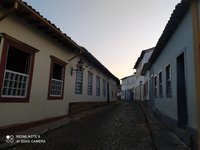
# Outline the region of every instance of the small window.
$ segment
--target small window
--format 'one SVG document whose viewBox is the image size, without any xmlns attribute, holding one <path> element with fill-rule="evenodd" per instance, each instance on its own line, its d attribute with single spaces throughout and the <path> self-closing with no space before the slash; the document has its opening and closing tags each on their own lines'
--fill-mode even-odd
<svg viewBox="0 0 200 150">
<path fill-rule="evenodd" d="M 166 97 L 170 98 L 171 96 L 172 98 L 171 82 L 171 71 L 170 66 L 169 64 L 166 68 Z"/>
<path fill-rule="evenodd" d="M 77 67 L 76 76 L 75 90 L 75 94 L 82 94 L 82 90 L 83 78 L 83 71 L 81 70 Z"/>
<path fill-rule="evenodd" d="M 102 83 L 102 85 L 103 97 L 106 97 L 106 82 L 103 78 Z"/>
<path fill-rule="evenodd" d="M 93 85 L 92 87 L 93 83 L 93 74 L 90 72 L 88 72 L 88 95 L 92 95 L 92 91 Z"/>
<path fill-rule="evenodd" d="M 160 72 L 159 75 L 159 97 L 162 98 L 163 98 L 163 89 L 162 76 L 162 72 Z"/>
<path fill-rule="evenodd" d="M 96 96 L 100 96 L 100 77 L 98 76 L 96 76 Z"/>
<path fill-rule="evenodd" d="M 154 79 L 154 97 L 157 98 L 157 76 L 155 76 Z"/>
<path fill-rule="evenodd" d="M 15 39 L 10 37 L 7 35 L 3 35 L 4 39 L 2 54 L 1 64 L 0 71 L 0 92 L 1 90 L 0 102 L 27 102 L 29 101 L 32 78 L 34 62 L 35 54 L 35 53 L 39 51 Z"/>
<path fill-rule="evenodd" d="M 64 61 L 60 60 L 57 58 L 53 56 L 51 56 L 51 66 L 50 73 L 49 90 L 48 98 L 49 100 L 56 99 L 63 99 L 64 83 L 65 69 L 66 63 Z"/>
</svg>

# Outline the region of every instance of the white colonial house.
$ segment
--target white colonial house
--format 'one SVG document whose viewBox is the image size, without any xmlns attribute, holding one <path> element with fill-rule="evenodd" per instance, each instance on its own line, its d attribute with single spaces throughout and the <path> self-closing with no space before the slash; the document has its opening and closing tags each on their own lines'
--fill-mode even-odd
<svg viewBox="0 0 200 150">
<path fill-rule="evenodd" d="M 146 67 L 149 59 L 154 49 L 155 48 L 149 48 L 151 49 L 144 50 L 142 51 L 140 56 L 137 60 L 135 64 L 133 69 L 136 69 L 136 74 L 134 88 L 134 99 L 136 100 L 143 101 L 148 100 L 147 93 L 148 95 L 148 87 L 147 89 L 148 81 L 148 75 L 145 75 L 143 71 Z"/>
<path fill-rule="evenodd" d="M 77 104 L 85 103 L 94 105 L 94 103 L 103 103 L 117 100 L 117 87 L 120 83 L 118 78 L 113 75 L 109 70 L 90 53 L 85 48 L 81 47 L 48 20 L 40 15 L 39 13 L 30 6 L 20 0 L 1 0 L 0 3 L 0 136 L 2 136 L 4 132 L 2 131 L 17 131 L 23 129 L 22 127 L 30 127 L 65 117 L 70 113 L 69 108 Z M 73 108 L 70 112 L 73 113 Z"/>
<path fill-rule="evenodd" d="M 129 100 L 127 101 L 133 100 L 134 96 L 134 92 L 133 92 L 135 81 L 135 75 L 132 75 L 125 77 L 120 80 L 122 80 L 121 89 L 121 100 Z"/>
<path fill-rule="evenodd" d="M 197 149 L 198 144 L 200 148 L 199 133 L 200 129 L 199 108 L 199 99 L 200 87 L 199 76 L 200 71 L 199 64 L 200 66 L 199 33 L 199 20 L 198 16 L 200 16 L 200 1 L 192 1 L 182 0 L 176 7 L 171 16 L 160 38 L 157 43 L 155 48 L 149 60 L 147 67 L 145 67 L 143 71 L 149 78 L 149 88 L 150 96 L 149 94 L 150 104 L 151 108 L 153 109 L 156 116 L 175 133 L 187 144 L 193 149 Z"/>
</svg>

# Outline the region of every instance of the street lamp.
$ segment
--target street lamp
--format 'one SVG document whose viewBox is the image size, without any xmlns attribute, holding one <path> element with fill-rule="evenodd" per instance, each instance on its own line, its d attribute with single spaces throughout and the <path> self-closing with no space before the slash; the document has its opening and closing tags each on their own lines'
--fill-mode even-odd
<svg viewBox="0 0 200 150">
<path fill-rule="evenodd" d="M 83 70 L 83 66 L 84 62 L 83 63 L 82 57 L 77 63 L 76 67 L 77 65 L 77 69 L 73 69 L 73 67 L 71 67 L 71 77 L 73 75 L 73 71 L 82 71 Z"/>
</svg>

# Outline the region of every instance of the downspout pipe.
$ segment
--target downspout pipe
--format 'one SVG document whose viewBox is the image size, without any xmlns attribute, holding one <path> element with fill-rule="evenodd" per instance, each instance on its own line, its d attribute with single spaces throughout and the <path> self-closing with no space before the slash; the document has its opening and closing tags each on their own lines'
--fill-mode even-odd
<svg viewBox="0 0 200 150">
<path fill-rule="evenodd" d="M 84 52 L 82 51 L 84 50 L 80 49 L 79 53 L 74 56 L 68 60 L 70 62 L 71 61 L 82 54 Z"/>
</svg>

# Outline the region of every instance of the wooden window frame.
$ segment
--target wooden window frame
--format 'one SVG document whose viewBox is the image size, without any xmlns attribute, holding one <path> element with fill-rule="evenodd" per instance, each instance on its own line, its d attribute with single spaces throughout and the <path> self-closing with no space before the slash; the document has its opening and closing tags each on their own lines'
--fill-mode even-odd
<svg viewBox="0 0 200 150">
<path fill-rule="evenodd" d="M 161 70 L 158 74 L 158 79 L 159 93 L 159 98 L 163 98 L 163 77 L 162 72 Z"/>
<path fill-rule="evenodd" d="M 106 97 L 106 80 L 104 78 L 102 81 L 102 89 L 103 95 L 102 93 L 103 97 Z"/>
<path fill-rule="evenodd" d="M 33 73 L 35 57 L 35 53 L 39 52 L 38 51 L 38 50 L 10 36 L 6 34 L 1 34 L 1 37 L 4 39 L 0 41 L 3 43 L 2 52 L 0 66 L 0 103 L 25 103 L 29 102 L 30 98 L 30 94 L 32 82 Z M 30 55 L 30 61 L 28 75 L 29 75 L 27 83 L 27 87 L 25 96 L 21 97 L 9 96 L 2 96 L 4 79 L 4 75 L 6 70 L 7 60 L 8 53 L 9 49 L 9 46 L 11 46 L 17 49 Z"/>
<path fill-rule="evenodd" d="M 50 57 L 51 59 L 51 63 L 50 70 L 49 79 L 48 94 L 48 100 L 63 100 L 64 91 L 65 79 L 65 70 L 67 63 L 61 60 L 56 57 L 51 55 Z M 55 96 L 51 95 L 51 84 L 53 77 L 53 68 L 54 64 L 55 64 L 59 65 L 63 67 L 62 83 L 62 89 L 61 93 L 62 92 L 60 96 L 56 96 L 55 94 Z"/>
<path fill-rule="evenodd" d="M 75 94 L 79 94 L 82 95 L 83 91 L 83 70 L 79 70 L 79 67 L 77 66 L 76 76 L 75 87 Z M 77 76 L 78 73 L 81 73 L 81 82 L 79 82 L 78 83 Z M 81 88 L 80 92 L 77 91 L 77 87 L 79 83 L 80 83 Z"/>
<path fill-rule="evenodd" d="M 101 80 L 99 76 L 96 76 L 96 96 L 100 96 L 101 94 L 101 89 L 100 86 L 101 88 L 100 84 Z"/>
<path fill-rule="evenodd" d="M 89 72 L 88 73 L 88 81 L 87 94 L 90 96 L 92 96 L 93 92 L 93 73 Z M 91 85 L 90 82 L 90 76 L 91 78 Z M 90 90 L 91 90 L 91 91 L 90 92 Z"/>
<path fill-rule="evenodd" d="M 168 98 L 172 98 L 172 84 L 171 79 L 172 81 L 171 68 L 171 64 L 168 64 L 165 69 L 166 75 L 166 97 Z M 168 74 L 167 76 L 167 69 L 169 68 L 168 72 L 169 70 L 169 79 L 167 78 Z M 168 89 L 169 91 L 168 86 L 170 82 L 170 93 L 169 93 Z"/>
</svg>

